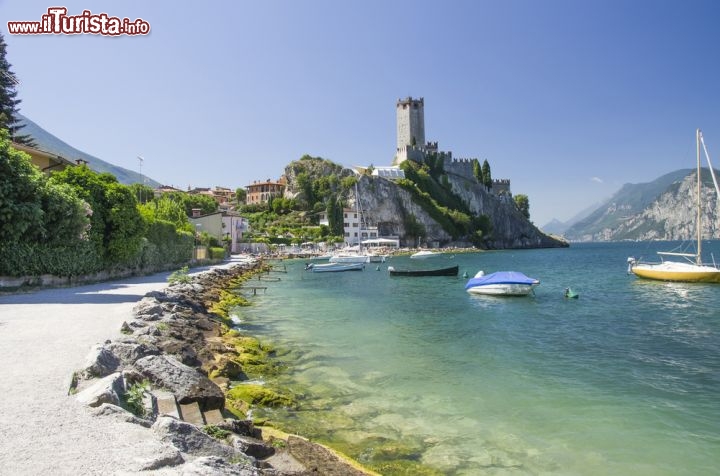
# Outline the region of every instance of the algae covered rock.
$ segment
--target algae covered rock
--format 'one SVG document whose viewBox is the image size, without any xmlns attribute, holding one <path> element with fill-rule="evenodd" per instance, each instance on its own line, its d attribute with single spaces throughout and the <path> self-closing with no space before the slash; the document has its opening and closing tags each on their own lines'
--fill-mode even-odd
<svg viewBox="0 0 720 476">
<path fill-rule="evenodd" d="M 140 359 L 135 363 L 135 367 L 140 374 L 156 385 L 172 392 L 180 403 L 198 402 L 202 410 L 221 409 L 224 405 L 224 396 L 222 391 L 217 385 L 196 369 L 183 364 L 173 357 L 162 355 L 152 355 Z"/>
<path fill-rule="evenodd" d="M 258 384 L 241 384 L 229 390 L 226 396 L 229 409 L 243 412 L 247 412 L 251 405 L 256 405 L 266 407 L 294 407 L 296 403 L 293 397 L 279 393 L 273 390 Z"/>
</svg>

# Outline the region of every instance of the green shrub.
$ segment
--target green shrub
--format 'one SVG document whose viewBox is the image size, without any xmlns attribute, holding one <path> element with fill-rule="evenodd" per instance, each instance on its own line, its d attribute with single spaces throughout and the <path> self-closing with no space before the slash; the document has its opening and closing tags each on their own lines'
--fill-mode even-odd
<svg viewBox="0 0 720 476">
<path fill-rule="evenodd" d="M 0 261 L 0 275 L 9 276 L 37 276 L 45 274 L 49 274 L 62 277 L 83 275 L 103 270 L 103 261 L 97 254 L 93 243 L 86 241 L 80 241 L 73 244 L 55 246 L 43 243 L 22 242 L 18 243 L 0 243 L 0 253 L 3 257 Z"/>
<path fill-rule="evenodd" d="M 143 402 L 144 394 L 149 387 L 149 381 L 145 380 L 143 381 L 132 384 L 124 396 L 125 405 L 129 411 L 136 415 L 141 417 L 144 416 L 146 411 Z"/>
<path fill-rule="evenodd" d="M 210 259 L 223 259 L 225 258 L 225 254 L 226 252 L 224 248 L 220 247 L 210 247 L 209 250 L 209 255 Z"/>
<path fill-rule="evenodd" d="M 168 276 L 168 283 L 173 284 L 179 283 L 184 284 L 190 283 L 191 279 L 188 273 L 188 266 L 185 266 L 180 269 L 175 271 Z"/>
<path fill-rule="evenodd" d="M 222 429 L 214 425 L 207 425 L 203 427 L 203 432 L 216 439 L 221 440 L 225 440 L 231 435 L 230 431 Z"/>
</svg>

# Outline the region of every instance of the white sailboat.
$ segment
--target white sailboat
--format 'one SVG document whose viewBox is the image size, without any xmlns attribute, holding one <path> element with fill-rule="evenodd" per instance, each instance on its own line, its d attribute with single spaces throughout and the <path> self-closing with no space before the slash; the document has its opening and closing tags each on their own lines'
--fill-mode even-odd
<svg viewBox="0 0 720 476">
<path fill-rule="evenodd" d="M 699 128 L 696 132 L 697 152 L 697 238 L 696 253 L 658 252 L 661 261 L 657 263 L 647 263 L 639 261 L 634 258 L 628 258 L 628 271 L 641 278 L 656 280 L 678 282 L 720 283 L 720 268 L 715 263 L 709 264 L 703 264 L 701 256 L 702 247 L 701 202 L 701 146 L 705 154 L 718 197 L 720 198 L 720 191 L 703 137 Z M 684 262 L 665 258 L 684 258 Z"/>
<path fill-rule="evenodd" d="M 385 262 L 386 256 L 370 252 L 370 250 L 362 247 L 361 237 L 358 237 L 358 241 L 356 245 L 340 250 L 330 257 L 329 263 L 358 263 Z M 363 229 L 367 229 L 367 223 L 365 219 L 363 211 L 360 205 L 359 191 L 357 181 L 355 184 L 355 195 L 356 215 L 360 217 L 359 228 L 361 233 Z"/>
</svg>

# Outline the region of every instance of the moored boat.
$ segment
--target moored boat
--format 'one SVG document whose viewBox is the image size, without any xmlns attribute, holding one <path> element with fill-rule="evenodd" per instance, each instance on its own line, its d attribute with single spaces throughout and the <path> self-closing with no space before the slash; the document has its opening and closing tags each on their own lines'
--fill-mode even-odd
<svg viewBox="0 0 720 476">
<path fill-rule="evenodd" d="M 695 253 L 673 252 L 658 252 L 661 262 L 651 263 L 643 262 L 632 257 L 628 258 L 628 273 L 632 273 L 641 278 L 656 280 L 676 282 L 720 283 L 720 268 L 715 263 L 711 264 L 703 263 L 701 255 L 702 249 L 702 209 L 701 188 L 702 184 L 701 175 L 701 144 L 705 154 L 718 198 L 720 198 L 720 191 L 703 137 L 699 128 L 696 132 L 697 158 L 697 191 L 696 204 L 697 216 L 696 221 L 697 229 L 696 233 L 697 243 Z M 674 261 L 665 257 L 683 258 L 687 261 Z"/>
<path fill-rule="evenodd" d="M 456 265 L 451 267 L 436 269 L 429 269 L 419 270 L 403 269 L 405 270 L 396 269 L 392 266 L 388 267 L 389 275 L 394 276 L 458 276 L 459 266 Z"/>
<path fill-rule="evenodd" d="M 362 271 L 364 268 L 364 263 L 335 263 L 317 264 L 311 263 L 306 266 L 305 270 L 310 270 L 313 272 L 331 272 L 354 271 Z"/>
<path fill-rule="evenodd" d="M 501 271 L 486 275 L 481 271 L 467 282 L 465 288 L 468 293 L 486 295 L 509 296 L 524 296 L 530 294 L 536 286 L 540 284 L 539 280 L 527 276 L 520 272 L 510 271 Z"/>
<path fill-rule="evenodd" d="M 370 259 L 369 255 L 357 253 L 339 253 L 330 257 L 329 260 L 330 263 L 369 263 Z"/>
<path fill-rule="evenodd" d="M 429 258 L 438 257 L 442 255 L 441 253 L 431 251 L 427 250 L 422 250 L 411 255 L 410 258 L 413 259 L 425 259 Z"/>
</svg>

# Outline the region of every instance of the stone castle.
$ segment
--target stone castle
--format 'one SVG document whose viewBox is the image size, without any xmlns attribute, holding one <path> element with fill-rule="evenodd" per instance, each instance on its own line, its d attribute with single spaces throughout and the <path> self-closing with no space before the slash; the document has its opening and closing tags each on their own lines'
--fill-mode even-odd
<svg viewBox="0 0 720 476">
<path fill-rule="evenodd" d="M 399 99 L 396 104 L 397 144 L 395 158 L 393 162 L 394 167 L 407 160 L 412 160 L 421 164 L 430 153 L 443 158 L 443 165 L 446 172 L 461 176 L 470 179 L 474 179 L 473 168 L 473 158 L 452 158 L 452 151 L 440 151 L 437 142 L 426 142 L 425 137 L 424 112 L 424 98 L 415 99 L 410 97 Z M 491 190 L 495 195 L 502 195 L 511 196 L 509 179 L 493 179 Z"/>
</svg>

